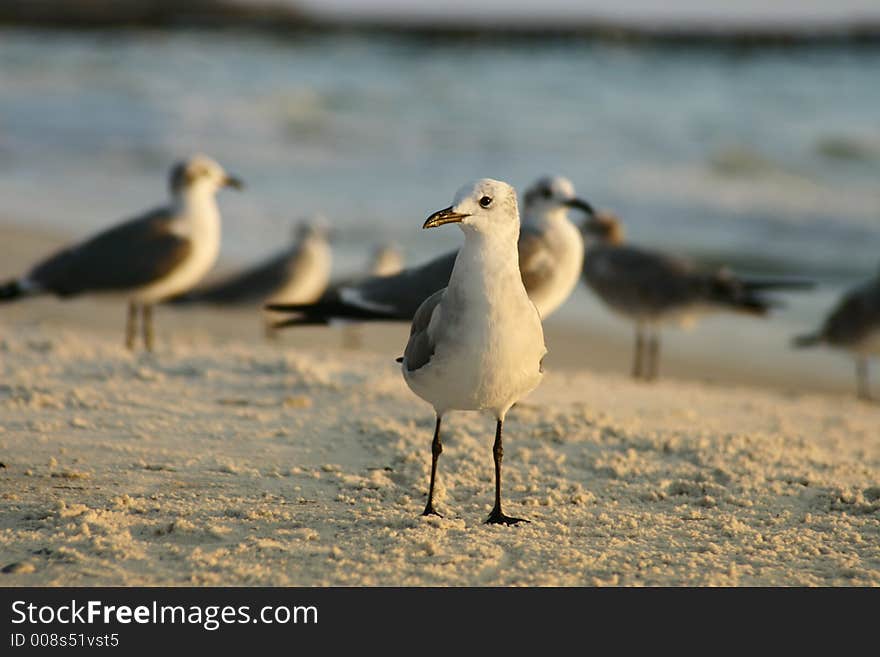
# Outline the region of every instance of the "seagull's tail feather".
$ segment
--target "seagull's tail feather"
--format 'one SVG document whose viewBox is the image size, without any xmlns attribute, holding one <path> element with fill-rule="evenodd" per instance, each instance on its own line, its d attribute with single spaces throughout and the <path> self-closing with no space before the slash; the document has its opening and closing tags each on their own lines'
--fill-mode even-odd
<svg viewBox="0 0 880 657">
<path fill-rule="evenodd" d="M 3 303 L 13 301 L 27 295 L 29 293 L 19 280 L 15 279 L 2 284 L 0 284 L 0 303 Z"/>
<path fill-rule="evenodd" d="M 792 346 L 799 348 L 805 348 L 815 346 L 821 344 L 823 341 L 823 336 L 817 332 L 818 333 L 807 334 L 796 336 L 792 340 Z"/>
<path fill-rule="evenodd" d="M 715 302 L 732 309 L 749 314 L 762 316 L 768 314 L 772 309 L 783 307 L 784 303 L 778 299 L 770 297 L 763 293 L 786 290 L 808 290 L 815 287 L 815 282 L 803 279 L 739 278 L 732 275 L 727 270 L 723 270 L 709 280 L 710 296 Z"/>
<path fill-rule="evenodd" d="M 370 309 L 347 303 L 338 299 L 325 299 L 313 304 L 267 304 L 265 308 L 271 311 L 289 313 L 293 313 L 295 316 L 273 323 L 273 328 L 282 328 L 294 326 L 315 325 L 328 325 L 335 320 L 353 320 L 361 322 L 372 321 L 397 321 L 403 319 L 396 314 L 375 309 Z"/>
<path fill-rule="evenodd" d="M 711 279 L 709 283 L 709 297 L 715 303 L 730 310 L 758 316 L 764 316 L 774 307 L 781 305 L 778 301 L 769 299 L 754 291 L 747 289 L 739 280 L 724 276 L 719 276 Z"/>
</svg>

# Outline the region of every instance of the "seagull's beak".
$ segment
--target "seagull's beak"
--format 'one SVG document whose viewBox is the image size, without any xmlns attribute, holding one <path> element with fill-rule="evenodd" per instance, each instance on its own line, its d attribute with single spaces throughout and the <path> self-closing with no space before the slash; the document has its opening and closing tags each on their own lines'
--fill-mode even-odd
<svg viewBox="0 0 880 657">
<path fill-rule="evenodd" d="M 223 181 L 223 186 L 231 187 L 237 190 L 241 190 L 244 186 L 244 182 L 240 178 L 233 176 L 227 175 Z"/>
<path fill-rule="evenodd" d="M 584 200 L 577 198 L 573 198 L 564 202 L 564 206 L 571 208 L 580 210 L 584 212 L 590 216 L 594 216 L 595 214 L 594 210 L 590 204 Z"/>
<path fill-rule="evenodd" d="M 471 214 L 455 212 L 453 206 L 451 206 L 431 214 L 423 225 L 423 229 L 431 228 L 450 223 L 458 223 Z"/>
</svg>

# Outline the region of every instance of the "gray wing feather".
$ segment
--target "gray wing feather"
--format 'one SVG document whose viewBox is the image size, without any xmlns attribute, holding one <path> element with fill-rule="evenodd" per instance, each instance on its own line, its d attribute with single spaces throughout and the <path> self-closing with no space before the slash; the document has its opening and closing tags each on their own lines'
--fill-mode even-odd
<svg viewBox="0 0 880 657">
<path fill-rule="evenodd" d="M 434 353 L 435 346 L 428 330 L 433 314 L 445 295 L 446 288 L 439 290 L 426 299 L 417 310 L 412 322 L 410 337 L 405 350 L 404 359 L 407 370 L 411 372 L 417 370 L 429 362 Z"/>
<path fill-rule="evenodd" d="M 705 286 L 704 277 L 697 273 L 688 261 L 630 247 L 600 245 L 592 248 L 585 254 L 584 277 L 589 286 L 610 305 L 623 311 L 635 314 L 647 314 L 660 313 L 676 306 L 692 303 L 698 300 Z"/>
<path fill-rule="evenodd" d="M 300 248 L 286 251 L 218 282 L 201 290 L 197 290 L 181 299 L 181 302 L 203 302 L 221 304 L 238 304 L 264 301 L 269 298 L 299 271 L 297 264 L 301 257 Z"/>
<path fill-rule="evenodd" d="M 447 286 L 455 263 L 457 250 L 443 255 L 421 266 L 407 269 L 393 276 L 371 277 L 349 286 L 343 286 L 330 294 L 339 294 L 348 287 L 356 291 L 358 297 L 368 306 L 387 308 L 396 316 L 405 319 L 413 317 L 424 303 L 434 294 Z M 350 299 L 346 297 L 346 301 L 352 303 Z"/>
<path fill-rule="evenodd" d="M 170 228 L 175 216 L 163 207 L 109 229 L 78 245 L 59 251 L 32 269 L 28 278 L 42 287 L 61 296 L 70 296 L 84 292 L 124 290 L 138 288 L 160 279 L 169 274 L 190 255 L 192 247 L 190 240 L 171 233 Z"/>
</svg>

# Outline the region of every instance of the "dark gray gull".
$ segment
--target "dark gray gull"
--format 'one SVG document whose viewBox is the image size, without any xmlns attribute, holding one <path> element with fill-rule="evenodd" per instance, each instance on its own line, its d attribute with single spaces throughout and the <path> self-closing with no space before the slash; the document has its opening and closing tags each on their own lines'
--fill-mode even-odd
<svg viewBox="0 0 880 657">
<path fill-rule="evenodd" d="M 869 358 L 880 355 L 880 271 L 876 277 L 846 292 L 827 317 L 820 328 L 814 333 L 796 337 L 793 344 L 798 347 L 808 347 L 818 345 L 826 345 L 851 352 L 855 358 L 858 397 L 866 400 L 871 399 L 869 387 Z"/>
<path fill-rule="evenodd" d="M 659 330 L 662 325 L 693 326 L 702 315 L 719 311 L 731 311 L 758 316 L 766 315 L 779 302 L 764 295 L 766 291 L 788 289 L 807 289 L 813 286 L 809 281 L 798 280 L 743 278 L 736 276 L 726 268 L 704 272 L 689 260 L 624 244 L 623 230 L 617 217 L 609 212 L 598 212 L 585 222 L 583 228 L 589 244 L 586 252 L 583 273 L 586 284 L 611 310 L 634 322 L 636 330 L 632 377 L 650 380 L 657 378 L 660 345 Z"/>
</svg>

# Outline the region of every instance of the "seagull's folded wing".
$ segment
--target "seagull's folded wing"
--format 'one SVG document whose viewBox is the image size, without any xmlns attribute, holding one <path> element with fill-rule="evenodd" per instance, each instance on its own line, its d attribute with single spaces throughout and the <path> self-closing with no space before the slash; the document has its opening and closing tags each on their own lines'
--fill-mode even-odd
<svg viewBox="0 0 880 657">
<path fill-rule="evenodd" d="M 170 229 L 175 216 L 164 209 L 159 209 L 103 232 L 83 243 L 60 251 L 35 267 L 27 277 L 42 287 L 62 296 L 68 296 L 89 291 L 120 291 L 144 286 L 167 276 L 190 255 L 192 247 L 191 241 L 176 234 Z"/>
<path fill-rule="evenodd" d="M 434 353 L 435 345 L 429 330 L 432 317 L 444 297 L 446 288 L 442 288 L 433 294 L 423 302 L 416 312 L 412 323 L 410 336 L 404 354 L 404 362 L 407 370 L 411 372 L 419 369 L 429 362 Z"/>
</svg>

